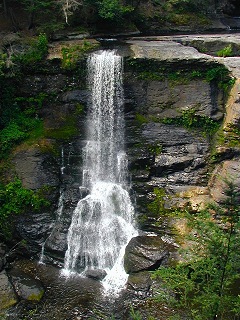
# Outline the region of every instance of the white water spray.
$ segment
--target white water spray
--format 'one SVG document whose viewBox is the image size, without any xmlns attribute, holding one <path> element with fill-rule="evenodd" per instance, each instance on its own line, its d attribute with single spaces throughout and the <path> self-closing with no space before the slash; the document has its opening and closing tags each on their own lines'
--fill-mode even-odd
<svg viewBox="0 0 240 320">
<path fill-rule="evenodd" d="M 87 142 L 83 152 L 83 178 L 82 187 L 89 190 L 89 194 L 78 202 L 73 214 L 71 223 L 68 233 L 68 248 L 66 252 L 63 274 L 69 274 L 77 272 L 84 272 L 90 269 L 99 269 L 107 271 L 107 275 L 102 282 L 106 291 L 116 293 L 123 288 L 127 278 L 123 265 L 124 250 L 131 238 L 137 234 L 132 222 L 134 211 L 128 191 L 127 174 L 127 160 L 124 148 L 124 126 L 123 103 L 122 74 L 123 65 L 122 58 L 113 51 L 101 51 L 90 55 L 88 62 L 89 85 L 91 98 L 87 120 Z"/>
</svg>

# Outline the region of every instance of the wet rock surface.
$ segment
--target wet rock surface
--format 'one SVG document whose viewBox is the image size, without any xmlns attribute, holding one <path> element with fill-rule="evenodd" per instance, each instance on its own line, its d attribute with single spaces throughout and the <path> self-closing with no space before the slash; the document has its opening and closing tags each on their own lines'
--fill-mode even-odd
<svg viewBox="0 0 240 320">
<path fill-rule="evenodd" d="M 9 272 L 9 275 L 13 284 L 15 291 L 20 299 L 22 299 L 30 301 L 40 301 L 44 293 L 44 289 L 40 281 L 35 279 L 17 269 L 14 269 Z"/>
<path fill-rule="evenodd" d="M 16 154 L 13 161 L 15 168 L 17 174 L 21 180 L 24 187 L 35 190 L 41 188 L 45 186 L 58 187 L 59 183 L 59 168 L 58 164 L 52 156 L 48 154 L 44 154 L 37 148 L 32 148 L 25 151 L 22 151 Z"/>
<path fill-rule="evenodd" d="M 10 307 L 18 302 L 18 299 L 15 293 L 12 285 L 7 275 L 6 271 L 1 271 L 0 274 L 0 311 L 1 311 Z"/>
<path fill-rule="evenodd" d="M 152 280 L 149 272 L 140 272 L 132 274 L 129 275 L 127 285 L 130 290 L 134 290 L 138 297 L 143 298 L 148 296 L 149 294 L 150 296 L 150 291 L 152 284 L 153 281 Z"/>
<path fill-rule="evenodd" d="M 85 276 L 89 278 L 97 280 L 101 280 L 104 279 L 104 278 L 107 274 L 105 270 L 102 270 L 98 269 L 92 270 L 88 269 L 85 273 Z"/>
<path fill-rule="evenodd" d="M 135 273 L 140 271 L 153 270 L 157 269 L 161 265 L 166 264 L 170 255 L 170 245 L 162 240 L 160 236 L 149 236 L 138 236 L 131 239 L 125 250 L 124 265 L 126 272 L 130 274 Z"/>
</svg>

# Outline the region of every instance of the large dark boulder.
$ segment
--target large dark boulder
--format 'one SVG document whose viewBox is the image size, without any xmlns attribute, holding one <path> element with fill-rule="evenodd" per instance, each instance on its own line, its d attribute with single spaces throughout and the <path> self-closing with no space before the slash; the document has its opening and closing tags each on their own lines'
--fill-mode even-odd
<svg viewBox="0 0 240 320">
<path fill-rule="evenodd" d="M 138 236 L 131 239 L 125 250 L 124 265 L 126 272 L 129 274 L 146 270 L 153 270 L 157 269 L 161 265 L 167 263 L 168 259 L 170 255 L 171 246 L 167 243 L 162 240 L 160 236 L 150 236 L 144 235 L 142 236 Z"/>
</svg>

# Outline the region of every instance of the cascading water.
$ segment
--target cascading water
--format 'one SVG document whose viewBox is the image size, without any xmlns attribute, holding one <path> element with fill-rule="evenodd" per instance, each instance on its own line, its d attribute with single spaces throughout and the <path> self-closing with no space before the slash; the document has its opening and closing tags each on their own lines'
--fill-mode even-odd
<svg viewBox="0 0 240 320">
<path fill-rule="evenodd" d="M 122 289 L 127 279 L 123 264 L 124 251 L 127 244 L 137 233 L 132 224 L 134 209 L 128 192 L 127 173 L 127 160 L 124 148 L 124 126 L 123 103 L 122 74 L 123 65 L 122 58 L 113 51 L 100 51 L 90 55 L 88 61 L 89 86 L 91 99 L 87 119 L 87 142 L 83 152 L 83 176 L 82 187 L 90 193 L 78 202 L 73 214 L 71 223 L 68 233 L 68 248 L 66 252 L 63 272 L 65 275 L 74 272 L 85 272 L 90 269 L 98 269 L 107 271 L 107 275 L 103 281 L 104 288 L 108 291 L 117 292 Z"/>
<path fill-rule="evenodd" d="M 50 239 L 54 232 L 57 227 L 58 223 L 61 221 L 64 205 L 64 189 L 60 187 L 60 191 L 58 203 L 56 214 L 56 219 L 50 226 L 52 229 L 49 235 L 42 244 L 41 254 L 40 255 L 39 264 L 44 264 L 45 256 L 45 254 L 44 254 L 46 242 Z M 61 155 L 61 166 L 60 171 L 62 176 L 64 173 L 65 166 L 64 163 L 64 150 L 62 146 Z"/>
</svg>

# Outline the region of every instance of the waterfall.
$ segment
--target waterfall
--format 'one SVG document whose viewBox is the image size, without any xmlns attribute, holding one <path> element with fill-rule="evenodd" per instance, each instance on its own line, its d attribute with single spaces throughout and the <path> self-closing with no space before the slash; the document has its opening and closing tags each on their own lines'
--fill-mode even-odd
<svg viewBox="0 0 240 320">
<path fill-rule="evenodd" d="M 123 288 L 127 278 L 123 265 L 123 259 L 125 247 L 132 237 L 137 233 L 132 224 L 134 209 L 128 192 L 127 171 L 127 158 L 124 149 L 124 126 L 122 77 L 123 65 L 122 58 L 113 51 L 106 50 L 91 54 L 88 59 L 88 83 L 91 95 L 86 123 L 87 129 L 87 140 L 86 145 L 83 149 L 83 167 L 82 188 L 88 190 L 88 195 L 79 201 L 73 213 L 72 220 L 67 236 L 68 248 L 65 255 L 64 274 L 79 273 L 83 274 L 90 269 L 105 270 L 107 275 L 103 281 L 104 288 L 109 291 L 118 291 Z"/>
</svg>

